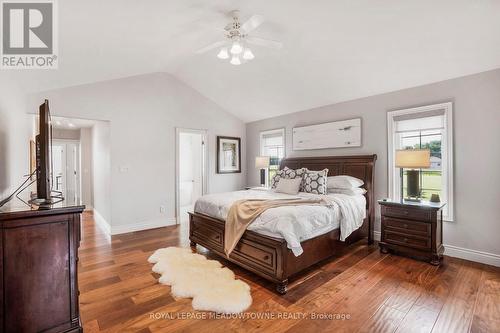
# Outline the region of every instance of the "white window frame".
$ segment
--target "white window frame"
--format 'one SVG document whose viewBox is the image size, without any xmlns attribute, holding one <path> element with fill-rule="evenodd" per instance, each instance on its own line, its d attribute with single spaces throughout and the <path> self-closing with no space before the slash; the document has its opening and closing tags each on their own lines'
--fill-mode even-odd
<svg viewBox="0 0 500 333">
<path fill-rule="evenodd" d="M 259 152 L 260 156 L 264 156 L 263 153 L 263 145 L 262 147 L 263 137 L 266 135 L 277 133 L 281 134 L 283 138 L 283 158 L 287 157 L 286 156 L 286 129 L 287 128 L 283 127 L 281 128 L 271 129 L 269 130 L 261 131 L 259 137 Z M 269 183 L 268 177 L 269 179 L 269 168 L 266 168 L 266 186 L 269 186 L 268 181 Z"/>
<path fill-rule="evenodd" d="M 445 126 L 442 137 L 442 146 L 447 147 L 442 152 L 444 161 L 446 161 L 446 168 L 442 168 L 442 176 L 445 181 L 444 185 L 447 195 L 446 202 L 448 215 L 443 216 L 443 220 L 451 222 L 454 220 L 454 198 L 453 153 L 454 149 L 453 144 L 453 106 L 452 102 L 443 103 L 392 111 L 387 112 L 388 165 L 388 193 L 390 198 L 397 200 L 400 198 L 399 182 L 395 179 L 395 162 L 394 149 L 397 145 L 395 141 L 396 137 L 394 134 L 395 123 L 394 118 L 397 116 L 439 110 L 444 110 Z"/>
</svg>

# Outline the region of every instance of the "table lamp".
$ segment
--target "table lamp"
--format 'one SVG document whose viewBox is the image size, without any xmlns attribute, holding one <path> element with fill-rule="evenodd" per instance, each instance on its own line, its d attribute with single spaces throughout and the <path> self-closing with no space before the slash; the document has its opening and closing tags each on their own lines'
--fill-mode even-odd
<svg viewBox="0 0 500 333">
<path fill-rule="evenodd" d="M 409 150 L 396 150 L 395 161 L 395 167 L 401 169 L 400 175 L 401 177 L 401 200 L 403 200 L 403 179 L 404 169 L 409 169 L 407 172 L 407 197 L 404 199 L 408 201 L 420 201 L 421 190 L 420 177 L 420 169 L 430 167 L 430 149 L 411 149 Z"/>
<path fill-rule="evenodd" d="M 270 163 L 270 157 L 268 156 L 257 156 L 255 160 L 255 168 L 260 169 L 260 180 L 261 186 L 265 186 L 266 170 L 269 167 Z"/>
</svg>

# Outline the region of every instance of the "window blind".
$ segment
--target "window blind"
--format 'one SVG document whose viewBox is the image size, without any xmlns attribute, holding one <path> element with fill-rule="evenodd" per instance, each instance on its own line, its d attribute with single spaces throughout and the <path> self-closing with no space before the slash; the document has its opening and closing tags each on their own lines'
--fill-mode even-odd
<svg viewBox="0 0 500 333">
<path fill-rule="evenodd" d="M 444 110 L 435 110 L 431 111 L 421 112 L 415 113 L 402 115 L 398 116 L 394 116 L 395 126 L 395 131 L 398 133 L 406 132 L 421 131 L 433 129 L 444 129 L 445 123 L 445 114 Z"/>
</svg>

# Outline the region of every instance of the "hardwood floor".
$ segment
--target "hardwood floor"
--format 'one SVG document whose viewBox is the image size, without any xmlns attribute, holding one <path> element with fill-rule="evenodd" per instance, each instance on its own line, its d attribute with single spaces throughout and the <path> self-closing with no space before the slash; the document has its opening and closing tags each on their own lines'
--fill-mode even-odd
<svg viewBox="0 0 500 333">
<path fill-rule="evenodd" d="M 217 257 L 212 257 L 227 265 L 252 288 L 253 305 L 242 318 L 213 318 L 213 313 L 192 311 L 190 298 L 175 300 L 169 293 L 170 287 L 156 283 L 158 276 L 152 272 L 147 259 L 155 249 L 170 246 L 188 246 L 187 231 L 183 226 L 169 227 L 109 237 L 95 224 L 91 212 L 83 214 L 83 232 L 80 250 L 79 280 L 81 313 L 85 332 L 256 332 L 403 332 L 500 332 L 500 269 L 455 258 L 445 257 L 443 265 L 439 267 L 402 257 L 379 253 L 377 246 L 353 244 L 348 251 L 318 265 L 290 283 L 288 295 L 280 296 L 274 292 L 274 285 Z M 198 251 L 211 255 L 198 246 Z"/>
</svg>

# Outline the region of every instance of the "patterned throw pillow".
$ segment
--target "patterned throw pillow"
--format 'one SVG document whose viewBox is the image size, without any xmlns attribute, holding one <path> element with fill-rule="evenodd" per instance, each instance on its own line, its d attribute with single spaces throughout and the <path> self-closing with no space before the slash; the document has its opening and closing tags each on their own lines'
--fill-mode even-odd
<svg viewBox="0 0 500 333">
<path fill-rule="evenodd" d="M 284 169 L 280 170 L 275 174 L 271 180 L 271 189 L 275 189 L 279 182 L 280 178 L 289 179 L 302 178 L 306 171 L 306 169 L 304 168 L 296 169 L 296 170 L 285 167 Z"/>
<path fill-rule="evenodd" d="M 327 183 L 328 169 L 324 169 L 320 171 L 313 171 L 306 169 L 303 180 L 302 185 L 303 191 L 308 193 L 319 194 L 327 194 Z"/>
</svg>

